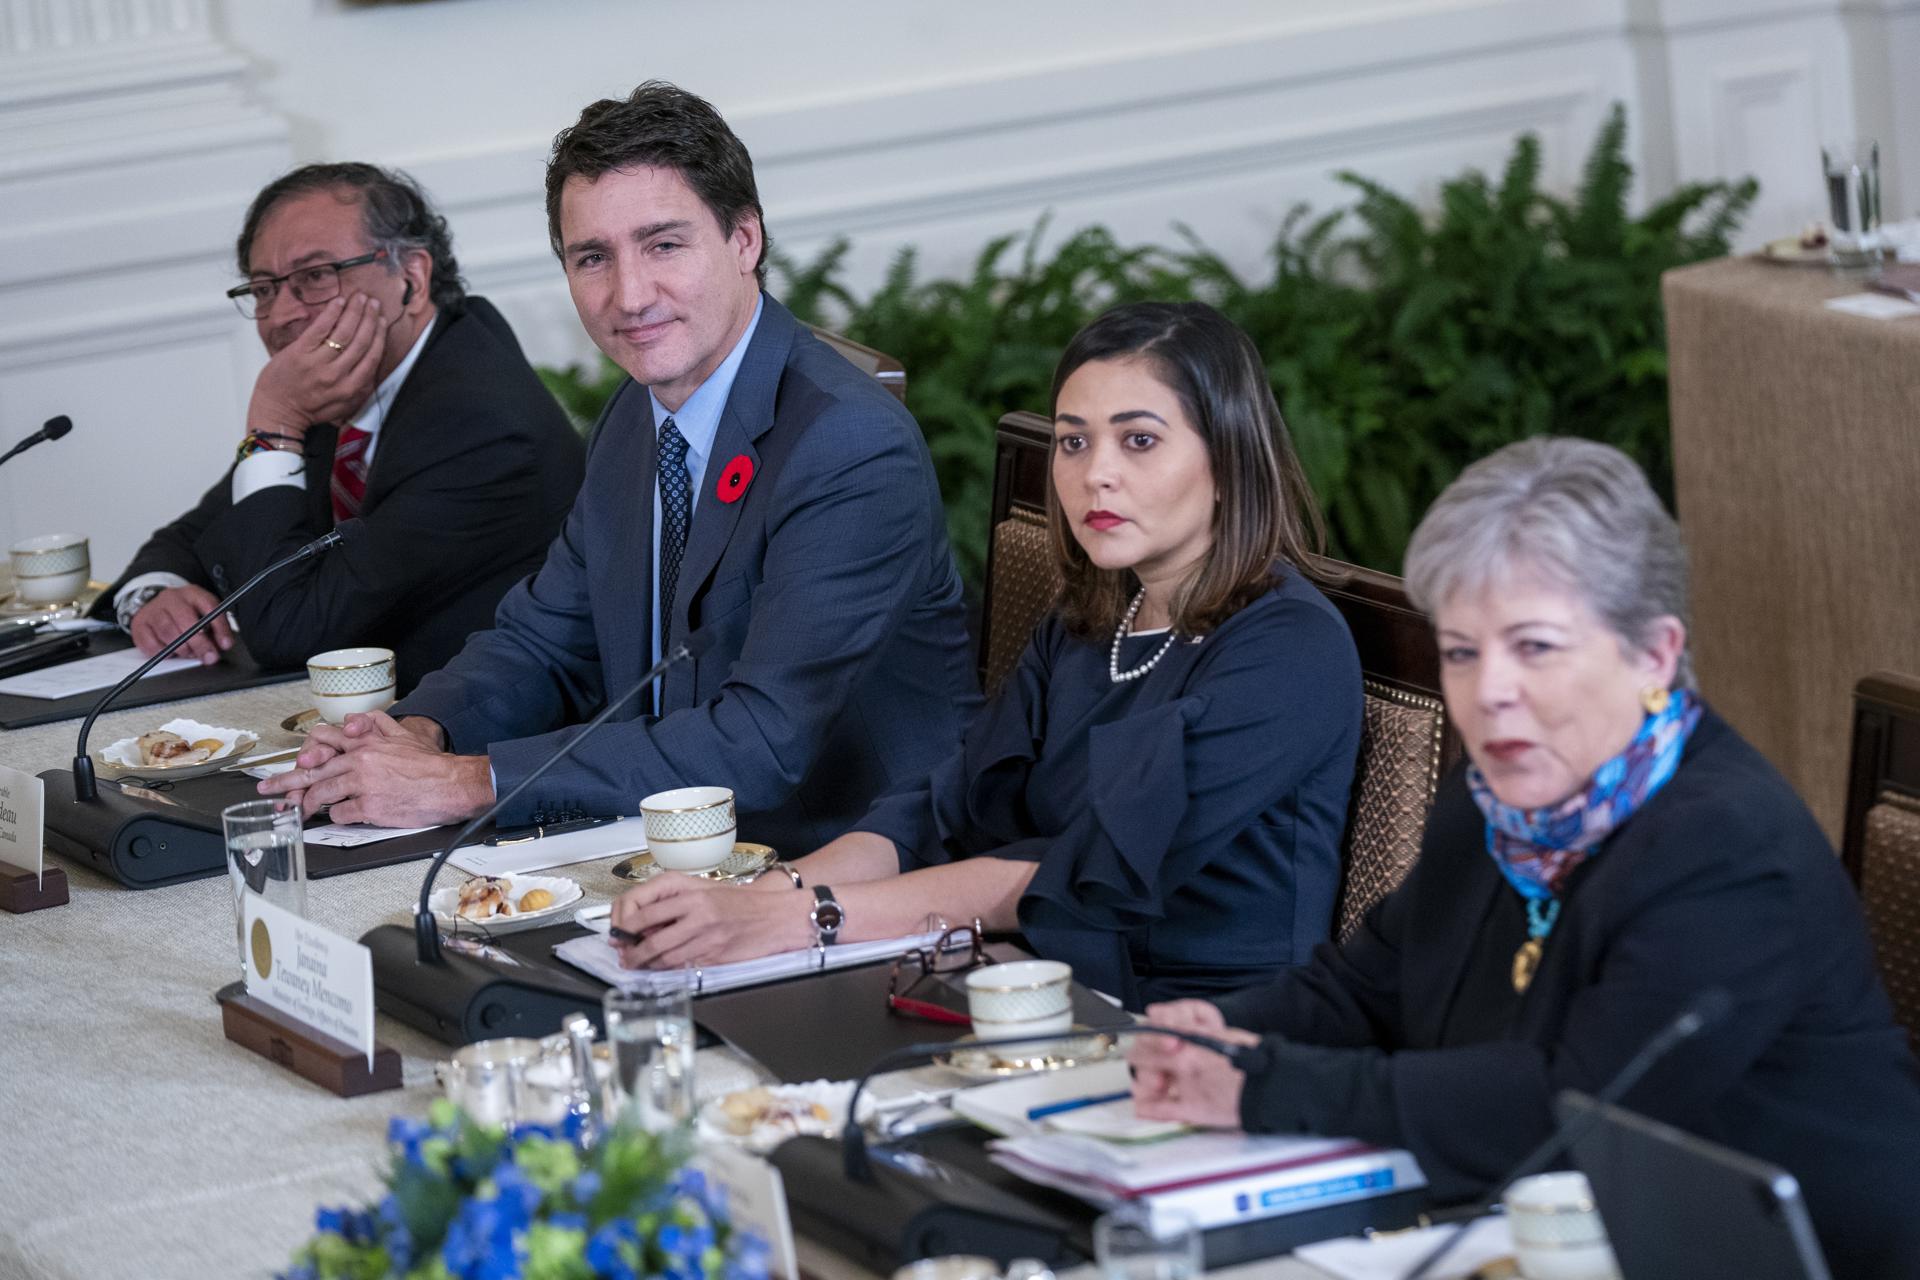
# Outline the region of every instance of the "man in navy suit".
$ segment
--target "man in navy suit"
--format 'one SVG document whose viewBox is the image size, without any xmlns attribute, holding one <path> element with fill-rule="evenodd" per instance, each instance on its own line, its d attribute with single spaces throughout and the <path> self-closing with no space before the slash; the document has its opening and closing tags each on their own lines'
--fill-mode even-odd
<svg viewBox="0 0 1920 1280">
<path fill-rule="evenodd" d="M 499 816 L 503 825 L 635 812 L 645 794 L 688 784 L 722 784 L 736 791 L 742 835 L 799 854 L 839 834 L 899 778 L 921 775 L 952 750 L 977 703 L 961 601 L 930 457 L 914 420 L 879 385 L 820 342 L 763 290 L 766 240 L 748 152 L 707 102 L 672 86 L 649 81 L 624 101 L 600 100 L 556 140 L 546 179 L 550 234 L 582 321 L 598 345 L 629 373 L 597 426 L 582 494 L 539 571 L 505 597 L 495 623 L 391 710 L 316 730 L 295 769 L 261 785 L 266 794 L 300 794 L 308 813 L 330 803 L 335 821 L 424 826 L 472 817 L 520 782 L 676 641 L 703 627 L 715 637 L 705 654 L 668 672 L 656 716 L 642 695 L 624 721 L 609 723 Z"/>
</svg>

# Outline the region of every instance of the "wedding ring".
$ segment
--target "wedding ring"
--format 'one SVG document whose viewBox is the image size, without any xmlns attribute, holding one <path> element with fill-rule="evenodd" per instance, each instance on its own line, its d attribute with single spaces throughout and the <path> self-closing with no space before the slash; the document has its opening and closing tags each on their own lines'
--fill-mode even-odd
<svg viewBox="0 0 1920 1280">
<path fill-rule="evenodd" d="M 325 345 L 337 352 L 344 350 L 344 345 L 330 338 L 324 340 Z"/>
</svg>

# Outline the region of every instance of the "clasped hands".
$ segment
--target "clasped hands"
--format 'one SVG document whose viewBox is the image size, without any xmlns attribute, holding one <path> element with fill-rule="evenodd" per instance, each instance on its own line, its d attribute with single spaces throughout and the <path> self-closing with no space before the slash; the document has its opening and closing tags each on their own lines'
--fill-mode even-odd
<svg viewBox="0 0 1920 1280">
<path fill-rule="evenodd" d="M 1239 1129 L 1244 1074 L 1225 1057 L 1201 1046 L 1168 1037 L 1147 1034 L 1132 1036 L 1128 1052 L 1136 1114 L 1145 1119 L 1180 1121 L 1214 1128 Z M 1261 1040 L 1255 1033 L 1228 1026 L 1218 1007 L 1206 1001 L 1189 999 L 1151 1005 L 1146 1010 L 1146 1023 L 1203 1035 L 1235 1045 L 1254 1046 Z"/>
<path fill-rule="evenodd" d="M 808 947 L 815 941 L 811 917 L 814 895 L 796 890 L 785 875 L 764 875 L 746 885 L 726 884 L 663 869 L 647 882 L 627 891 L 614 904 L 611 923 L 638 942 L 614 940 L 623 967 L 661 969 L 707 966 Z"/>
<path fill-rule="evenodd" d="M 384 712 L 349 715 L 343 725 L 315 725 L 293 768 L 259 783 L 262 796 L 283 796 L 296 803 L 307 818 L 329 807 L 333 821 L 395 827 L 424 827 L 470 819 L 494 801 L 488 758 L 448 754 L 443 732 L 434 721 L 417 716 L 396 720 Z"/>
</svg>

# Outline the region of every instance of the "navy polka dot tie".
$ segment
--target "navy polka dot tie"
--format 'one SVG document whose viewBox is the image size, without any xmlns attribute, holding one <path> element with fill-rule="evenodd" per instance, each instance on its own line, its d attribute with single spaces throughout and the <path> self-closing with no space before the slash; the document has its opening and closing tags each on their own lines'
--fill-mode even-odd
<svg viewBox="0 0 1920 1280">
<path fill-rule="evenodd" d="M 661 502 L 659 565 L 659 585 L 660 653 L 663 657 L 670 649 L 671 621 L 678 578 L 689 529 L 692 501 L 690 477 L 686 465 L 688 445 L 670 416 L 660 427 L 658 484 Z"/>
</svg>

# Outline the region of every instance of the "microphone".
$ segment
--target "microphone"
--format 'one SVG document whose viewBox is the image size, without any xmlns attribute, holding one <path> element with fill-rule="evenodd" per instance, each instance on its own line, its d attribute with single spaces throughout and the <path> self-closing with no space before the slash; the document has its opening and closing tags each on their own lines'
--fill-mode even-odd
<svg viewBox="0 0 1920 1280">
<path fill-rule="evenodd" d="M 1465 1209 L 1450 1215 L 1460 1218 L 1453 1231 L 1404 1275 L 1401 1280 L 1421 1280 L 1459 1243 L 1468 1224 L 1488 1211 L 1514 1183 L 1544 1169 L 1599 1123 L 1607 1107 L 1617 1103 L 1657 1063 L 1680 1044 L 1717 1024 L 1731 1012 L 1734 1000 L 1723 987 L 1710 987 L 1696 993 L 1677 1014 L 1644 1045 L 1595 1096 L 1595 1106 L 1572 1123 L 1558 1126 L 1485 1195 Z"/>
<path fill-rule="evenodd" d="M 443 959 L 438 926 L 430 907 L 431 891 L 439 870 L 459 846 L 561 760 L 619 710 L 676 663 L 699 656 L 714 642 L 711 630 L 704 628 L 693 632 L 671 650 L 640 679 L 583 725 L 580 731 L 503 796 L 459 830 L 434 857 L 423 878 L 415 918 L 417 959 L 423 964 L 441 964 Z"/>
<path fill-rule="evenodd" d="M 58 415 L 46 421 L 40 430 L 27 437 L 4 454 L 0 454 L 0 464 L 18 454 L 44 441 L 58 440 L 72 430 L 72 421 L 67 415 Z"/>
<path fill-rule="evenodd" d="M 295 563 L 309 559 L 357 537 L 361 527 L 358 521 L 350 520 L 258 572 L 199 618 L 189 627 L 101 697 L 87 714 L 78 733 L 72 769 L 75 799 L 78 803 L 94 801 L 98 794 L 93 764 L 87 752 L 87 741 L 94 722 L 112 701 L 193 636 L 199 633 L 240 598 L 269 576 Z"/>
<path fill-rule="evenodd" d="M 920 1042 L 891 1050 L 874 1061 L 857 1080 L 848 1100 L 847 1118 L 842 1131 L 843 1173 L 849 1181 L 873 1182 L 873 1176 L 864 1133 L 856 1119 L 858 1098 L 874 1076 L 884 1070 L 916 1060 L 928 1060 L 953 1050 L 954 1045 L 947 1042 Z M 1136 1023 L 1128 1026 L 1104 1029 L 1099 1034 L 1119 1036 L 1144 1034 L 1159 1035 L 1193 1044 L 1221 1055 L 1242 1071 L 1256 1070 L 1267 1064 L 1269 1056 L 1262 1045 L 1235 1045 L 1211 1036 L 1145 1023 Z M 967 1041 L 969 1050 L 1031 1045 L 1086 1038 L 1084 1033 L 1051 1033 Z"/>
</svg>

